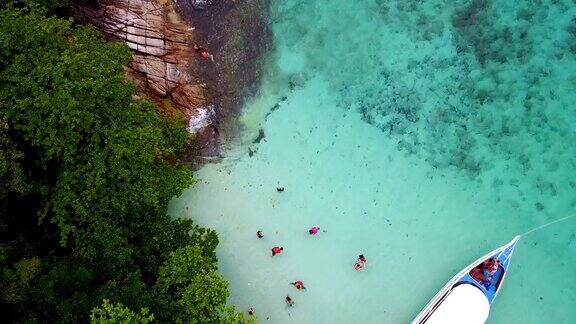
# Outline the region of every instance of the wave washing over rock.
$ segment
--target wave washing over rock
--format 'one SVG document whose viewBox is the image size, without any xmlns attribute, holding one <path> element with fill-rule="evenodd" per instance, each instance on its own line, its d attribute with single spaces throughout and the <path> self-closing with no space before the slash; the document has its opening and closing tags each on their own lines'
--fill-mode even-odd
<svg viewBox="0 0 576 324">
<path fill-rule="evenodd" d="M 535 211 L 564 211 L 576 207 L 576 198 L 564 199 L 576 191 L 576 147 L 576 109 L 576 4 L 572 1 L 520 1 L 492 0 L 454 1 L 381 1 L 371 0 L 360 5 L 347 1 L 339 1 L 335 4 L 305 1 L 291 1 L 278 4 L 273 11 L 275 35 L 283 35 L 284 46 L 294 52 L 302 67 L 291 76 L 302 80 L 319 73 L 329 80 L 341 108 L 360 111 L 364 121 L 377 127 L 396 140 L 400 149 L 423 158 L 436 168 L 456 168 L 500 193 L 495 200 L 506 199 L 512 206 L 532 205 Z M 526 192 L 538 192 L 542 199 L 527 198 Z M 545 204 L 544 200 L 560 203 Z"/>
<path fill-rule="evenodd" d="M 186 159 L 198 163 L 220 159 L 222 141 L 237 136 L 235 120 L 245 97 L 250 98 L 260 77 L 260 61 L 268 46 L 269 34 L 267 22 L 268 7 L 267 0 L 247 1 L 230 0 L 213 2 L 207 1 L 151 0 L 99 0 L 90 2 L 79 2 L 74 5 L 75 16 L 78 20 L 92 24 L 101 30 L 109 39 L 124 41 L 134 52 L 134 59 L 127 70 L 131 78 L 135 80 L 140 94 L 144 94 L 158 104 L 165 113 L 174 114 L 176 110 L 180 111 L 188 125 L 188 130 L 195 135 Z M 215 59 L 211 60 L 202 59 L 192 48 L 197 43 L 208 49 Z"/>
</svg>

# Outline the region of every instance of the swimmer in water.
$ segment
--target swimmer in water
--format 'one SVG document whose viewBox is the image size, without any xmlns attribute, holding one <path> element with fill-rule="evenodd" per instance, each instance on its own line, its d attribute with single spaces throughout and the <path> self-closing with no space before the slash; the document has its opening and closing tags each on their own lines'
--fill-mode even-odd
<svg viewBox="0 0 576 324">
<path fill-rule="evenodd" d="M 301 290 L 306 290 L 306 289 L 302 281 L 300 280 L 298 280 L 292 283 L 289 284 L 296 286 L 295 287 L 296 289 Z"/>
<path fill-rule="evenodd" d="M 248 314 L 251 316 L 255 315 L 254 314 L 254 308 L 252 307 L 251 306 L 248 310 Z"/>
<path fill-rule="evenodd" d="M 194 49 L 202 58 L 209 59 L 213 62 L 214 62 L 214 58 L 212 54 L 211 54 L 204 48 L 195 43 L 193 47 Z"/>
<path fill-rule="evenodd" d="M 310 228 L 308 232 L 309 232 L 310 235 L 315 235 L 320 232 L 320 227 L 316 226 L 314 226 Z"/>
<path fill-rule="evenodd" d="M 354 268 L 355 270 L 359 270 L 365 267 L 366 263 L 366 259 L 364 255 L 362 253 L 361 256 L 360 254 L 356 263 L 355 262 Z"/>
<path fill-rule="evenodd" d="M 285 303 L 286 301 L 287 306 L 292 307 L 294 304 L 294 302 L 293 302 L 291 297 L 288 294 L 285 298 Z"/>
<path fill-rule="evenodd" d="M 276 188 L 277 192 L 284 192 L 284 187 L 278 187 Z"/>
<path fill-rule="evenodd" d="M 272 253 L 272 256 L 276 256 L 274 255 L 278 254 L 282 253 L 283 249 L 283 247 L 280 247 L 276 246 L 271 249 Z"/>
<path fill-rule="evenodd" d="M 260 239 L 264 237 L 262 232 L 263 231 L 259 230 L 257 232 L 257 238 L 258 238 Z"/>
</svg>

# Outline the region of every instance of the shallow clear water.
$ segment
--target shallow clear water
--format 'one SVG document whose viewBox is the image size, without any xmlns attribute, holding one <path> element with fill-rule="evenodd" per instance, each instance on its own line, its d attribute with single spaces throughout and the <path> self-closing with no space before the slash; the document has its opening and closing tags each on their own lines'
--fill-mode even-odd
<svg viewBox="0 0 576 324">
<path fill-rule="evenodd" d="M 258 97 L 247 105 L 242 121 L 246 131 L 237 143 L 231 143 L 223 162 L 205 167 L 197 173 L 198 184 L 173 201 L 171 209 L 175 216 L 189 217 L 220 232 L 218 253 L 222 273 L 229 279 L 232 293 L 230 302 L 243 309 L 253 305 L 261 321 L 277 323 L 408 323 L 455 273 L 484 253 L 509 241 L 514 235 L 576 211 L 576 29 L 576 5 L 571 1 L 420 1 L 276 1 L 271 8 L 276 51 L 270 54 L 269 70 Z M 576 220 L 572 219 L 526 236 L 517 247 L 506 282 L 491 311 L 489 323 L 571 323 L 576 312 Z M 357 255 L 365 253 L 369 266 L 361 272 L 352 269 Z M 309 289 L 299 293 L 288 283 L 301 278 Z M 311 238 L 305 231 L 315 224 L 327 231 Z M 286 251 L 272 259 L 269 248 L 281 244 Z M 287 293 L 294 298 L 296 306 L 288 310 L 283 301 Z M 262 240 L 255 239 L 257 229 L 265 232 Z M 275 192 L 278 185 L 285 187 L 284 193 Z"/>
</svg>

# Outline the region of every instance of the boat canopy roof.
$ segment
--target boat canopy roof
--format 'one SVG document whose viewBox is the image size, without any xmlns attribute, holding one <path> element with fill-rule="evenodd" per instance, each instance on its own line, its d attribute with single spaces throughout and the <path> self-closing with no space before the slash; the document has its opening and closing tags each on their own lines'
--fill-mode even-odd
<svg viewBox="0 0 576 324">
<path fill-rule="evenodd" d="M 444 300 L 426 321 L 426 324 L 459 324 L 463 323 L 472 324 L 483 324 L 487 320 L 490 308 L 489 301 L 482 291 L 476 287 L 470 284 L 461 284 L 452 289 Z"/>
</svg>

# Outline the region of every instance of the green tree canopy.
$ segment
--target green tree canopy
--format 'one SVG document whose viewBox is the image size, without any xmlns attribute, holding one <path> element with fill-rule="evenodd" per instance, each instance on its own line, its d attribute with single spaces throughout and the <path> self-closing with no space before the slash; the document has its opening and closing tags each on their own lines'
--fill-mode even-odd
<svg viewBox="0 0 576 324">
<path fill-rule="evenodd" d="M 171 252 L 170 257 L 160 269 L 159 276 L 155 286 L 155 290 L 158 300 L 163 301 L 161 305 L 163 314 L 173 314 L 173 321 L 179 323 L 216 323 L 225 311 L 225 303 L 228 296 L 228 284 L 222 276 L 216 272 L 218 266 L 214 260 L 205 256 L 200 248 L 196 246 L 190 245 Z"/>
<path fill-rule="evenodd" d="M 216 271 L 215 247 L 219 241 L 214 231 L 195 226 L 191 221 L 171 219 L 167 214 L 168 201 L 193 183 L 192 173 L 177 159 L 185 146 L 187 138 L 182 119 L 164 116 L 148 101 L 134 99 L 135 85 L 126 81 L 123 68 L 133 58 L 125 44 L 105 42 L 99 32 L 92 27 L 74 26 L 70 20 L 45 16 L 36 10 L 10 10 L 0 11 L 0 193 L 0 287 L 8 292 L 1 296 L 0 312 L 9 321 L 71 322 L 87 321 L 91 311 L 93 318 L 104 320 L 110 315 L 149 319 L 146 314 L 135 315 L 128 310 L 150 309 L 158 321 L 173 321 L 220 322 L 242 317 L 226 307 L 227 283 Z M 113 302 L 97 308 L 105 298 Z"/>
<path fill-rule="evenodd" d="M 148 313 L 148 308 L 142 308 L 138 315 L 126 307 L 119 303 L 113 305 L 106 299 L 104 299 L 103 304 L 99 307 L 92 309 L 90 316 L 90 322 L 93 324 L 146 324 L 151 322 L 154 320 L 154 316 Z"/>
</svg>

